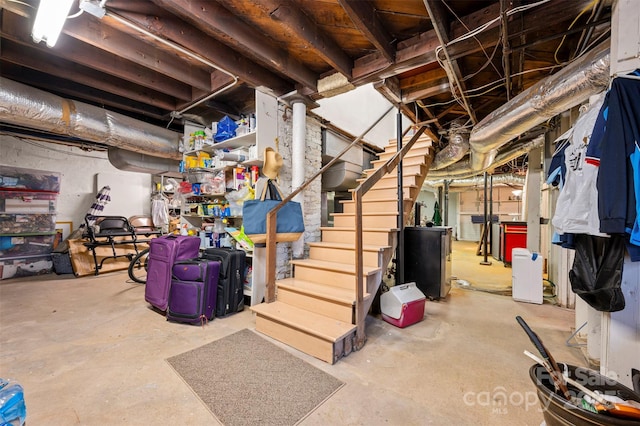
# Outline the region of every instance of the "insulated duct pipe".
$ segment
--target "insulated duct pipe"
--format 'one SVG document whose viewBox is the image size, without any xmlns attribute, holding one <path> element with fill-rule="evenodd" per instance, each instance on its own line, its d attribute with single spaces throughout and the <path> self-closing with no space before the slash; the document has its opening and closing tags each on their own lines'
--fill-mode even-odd
<svg viewBox="0 0 640 426">
<path fill-rule="evenodd" d="M 167 158 L 162 158 L 122 149 L 115 147 L 110 147 L 108 150 L 108 158 L 110 163 L 116 168 L 121 170 L 142 173 L 154 174 L 177 177 L 183 176 L 179 171 L 179 161 Z"/>
<path fill-rule="evenodd" d="M 0 122 L 12 124 L 68 136 L 103 144 L 164 159 L 181 160 L 181 155 L 177 148 L 182 134 L 91 105 L 74 101 L 0 77 Z"/>
<path fill-rule="evenodd" d="M 605 90 L 609 83 L 609 41 L 601 44 L 582 57 L 555 74 L 537 83 L 491 113 L 474 127 L 470 135 L 471 157 L 471 168 L 477 175 L 491 166 L 499 148 L 533 127 L 587 100 L 590 96 Z"/>
<path fill-rule="evenodd" d="M 460 187 L 480 186 L 484 184 L 484 176 L 476 176 L 460 179 L 453 179 L 455 180 L 448 179 L 425 181 L 424 184 L 433 187 L 441 187 L 445 185 L 445 181 L 448 182 L 450 190 L 455 190 L 455 188 Z M 510 173 L 505 174 L 492 175 L 492 185 L 515 185 L 524 186 L 525 182 L 525 177 L 523 176 Z"/>
<path fill-rule="evenodd" d="M 468 152 L 470 147 L 469 142 L 469 132 L 457 132 L 453 131 L 448 145 L 437 153 L 430 167 L 430 170 L 439 170 L 461 160 Z"/>
<path fill-rule="evenodd" d="M 510 161 L 515 159 L 527 153 L 533 149 L 544 145 L 545 137 L 543 134 L 534 139 L 514 147 L 510 150 L 497 155 L 494 161 L 487 167 L 478 171 L 472 169 L 471 161 L 467 160 L 456 163 L 444 169 L 437 171 L 428 173 L 428 178 L 433 179 L 437 179 L 441 178 L 448 179 L 459 179 L 471 177 L 503 165 Z"/>
</svg>

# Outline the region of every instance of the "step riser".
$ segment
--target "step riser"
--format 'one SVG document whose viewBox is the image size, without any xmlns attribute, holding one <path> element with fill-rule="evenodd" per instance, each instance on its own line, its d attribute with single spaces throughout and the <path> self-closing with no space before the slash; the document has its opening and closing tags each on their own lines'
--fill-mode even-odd
<svg viewBox="0 0 640 426">
<path fill-rule="evenodd" d="M 398 208 L 398 202 L 393 200 L 389 201 L 363 202 L 362 207 L 363 213 L 371 212 L 386 211 L 396 211 Z M 343 212 L 353 214 L 355 213 L 355 203 L 350 202 L 348 203 L 342 203 L 343 207 Z M 404 210 L 406 211 L 412 208 L 413 203 L 409 201 L 404 201 Z"/>
<path fill-rule="evenodd" d="M 432 146 L 432 143 L 429 139 L 428 141 L 416 141 L 409 152 L 411 152 L 410 153 L 419 148 L 427 148 Z M 389 144 L 384 148 L 384 152 L 387 153 L 393 153 L 397 152 L 397 145 L 395 141 L 394 142 Z M 403 143 L 404 146 L 407 143 Z"/>
<path fill-rule="evenodd" d="M 423 174 L 427 173 L 427 164 L 411 165 L 407 166 L 403 164 L 402 167 L 402 176 L 414 175 L 418 175 L 422 176 Z M 397 168 L 390 171 L 387 175 L 392 175 L 397 176 L 398 173 Z M 370 176 L 376 171 L 371 169 L 367 169 L 366 173 L 366 177 Z"/>
<path fill-rule="evenodd" d="M 257 314 L 256 319 L 256 330 L 269 336 L 279 341 L 317 358 L 330 364 L 334 364 L 335 361 L 340 358 L 339 354 L 335 350 L 333 342 L 329 342 L 272 320 Z"/>
<path fill-rule="evenodd" d="M 426 146 L 418 147 L 414 146 L 406 156 L 405 154 L 405 159 L 409 157 L 418 156 L 425 156 L 429 155 L 432 150 L 432 148 Z M 397 153 L 395 149 L 392 151 L 387 151 L 383 152 L 378 155 L 378 159 L 386 161 L 390 159 Z"/>
<path fill-rule="evenodd" d="M 403 160 L 403 168 L 406 167 L 416 165 L 426 164 L 428 160 L 427 160 L 425 156 L 414 156 L 410 157 L 405 157 Z M 377 169 L 387 162 L 384 160 L 377 160 L 372 163 L 372 168 Z"/>
<path fill-rule="evenodd" d="M 342 304 L 334 301 L 327 300 L 310 295 L 288 289 L 283 287 L 278 288 L 277 300 L 284 303 L 341 321 L 349 323 L 353 323 L 353 305 Z"/>
<path fill-rule="evenodd" d="M 310 247 L 309 258 L 317 260 L 330 261 L 339 263 L 343 263 L 352 258 L 354 265 L 355 263 L 355 250 L 321 247 Z M 363 263 L 365 266 L 382 267 L 381 260 L 381 256 L 380 252 L 364 251 L 363 254 Z"/>
<path fill-rule="evenodd" d="M 403 165 L 403 176 L 408 175 L 421 175 L 426 174 L 427 170 L 427 165 L 408 165 L 410 166 Z M 367 178 L 375 172 L 369 169 L 366 173 Z M 398 170 L 394 169 L 388 173 L 396 176 Z"/>
<path fill-rule="evenodd" d="M 397 214 L 395 215 L 371 216 L 367 215 L 362 217 L 363 228 L 393 228 L 397 227 L 398 218 Z M 355 227 L 355 217 L 352 215 L 335 215 L 333 218 L 335 227 Z"/>
<path fill-rule="evenodd" d="M 294 271 L 294 275 L 296 279 L 317 283 L 349 290 L 351 289 L 355 289 L 355 278 L 353 274 L 335 271 L 331 271 L 319 269 L 312 267 L 306 267 L 303 265 L 295 265 Z"/>
<path fill-rule="evenodd" d="M 322 230 L 322 241 L 327 242 L 337 242 L 349 244 L 355 244 L 355 231 L 341 230 Z M 390 233 L 378 232 L 369 232 L 363 231 L 363 244 L 368 245 L 388 246 L 392 240 Z"/>
<path fill-rule="evenodd" d="M 380 180 L 373 185 L 373 188 L 382 186 L 385 187 L 397 187 L 397 176 L 396 172 L 384 175 Z M 418 176 L 414 174 L 403 173 L 403 185 L 406 186 L 412 185 L 416 186 L 423 180 L 421 176 Z M 361 183 L 365 180 L 364 179 L 357 181 Z"/>
<path fill-rule="evenodd" d="M 397 186 L 398 179 L 396 174 L 389 174 L 379 180 L 373 187 L 382 186 Z M 415 175 L 403 175 L 403 185 L 417 185 L 419 181 L 419 177 Z"/>
<path fill-rule="evenodd" d="M 373 188 L 364 195 L 363 199 L 382 198 L 397 197 L 398 192 L 396 188 L 380 189 Z M 403 193 L 403 198 L 409 198 L 413 200 L 416 198 L 420 191 L 420 188 L 414 187 L 404 188 Z"/>
</svg>

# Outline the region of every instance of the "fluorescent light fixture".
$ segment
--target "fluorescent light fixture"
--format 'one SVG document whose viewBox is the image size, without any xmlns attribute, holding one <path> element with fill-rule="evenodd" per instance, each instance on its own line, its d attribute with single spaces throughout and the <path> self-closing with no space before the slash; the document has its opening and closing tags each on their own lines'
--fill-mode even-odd
<svg viewBox="0 0 640 426">
<path fill-rule="evenodd" d="M 104 0 L 100 2 L 93 0 L 81 0 L 79 5 L 80 9 L 100 19 L 102 19 L 106 13 L 106 9 L 104 7 L 104 3 L 107 3 Z"/>
<path fill-rule="evenodd" d="M 65 21 L 69 13 L 72 4 L 75 0 L 40 0 L 40 4 L 37 13 L 32 33 L 33 40 L 37 43 L 44 40 L 48 47 L 53 47 L 56 43 Z"/>
</svg>

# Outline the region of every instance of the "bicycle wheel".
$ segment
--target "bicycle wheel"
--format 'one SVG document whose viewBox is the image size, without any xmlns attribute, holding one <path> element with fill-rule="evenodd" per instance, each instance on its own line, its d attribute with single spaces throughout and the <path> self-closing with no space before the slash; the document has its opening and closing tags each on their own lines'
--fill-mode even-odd
<svg viewBox="0 0 640 426">
<path fill-rule="evenodd" d="M 148 248 L 139 252 L 136 256 L 130 263 L 128 269 L 128 274 L 131 279 L 135 282 L 143 284 L 146 284 L 147 273 L 148 259 L 149 250 Z"/>
</svg>

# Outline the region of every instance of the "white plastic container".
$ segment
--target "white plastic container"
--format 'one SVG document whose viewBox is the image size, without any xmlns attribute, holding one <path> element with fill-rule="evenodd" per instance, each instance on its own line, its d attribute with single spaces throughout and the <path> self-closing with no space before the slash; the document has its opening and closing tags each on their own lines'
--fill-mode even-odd
<svg viewBox="0 0 640 426">
<path fill-rule="evenodd" d="M 512 251 L 512 296 L 513 300 L 530 303 L 543 304 L 543 257 L 538 253 L 532 253 L 524 248 L 514 248 Z"/>
</svg>

